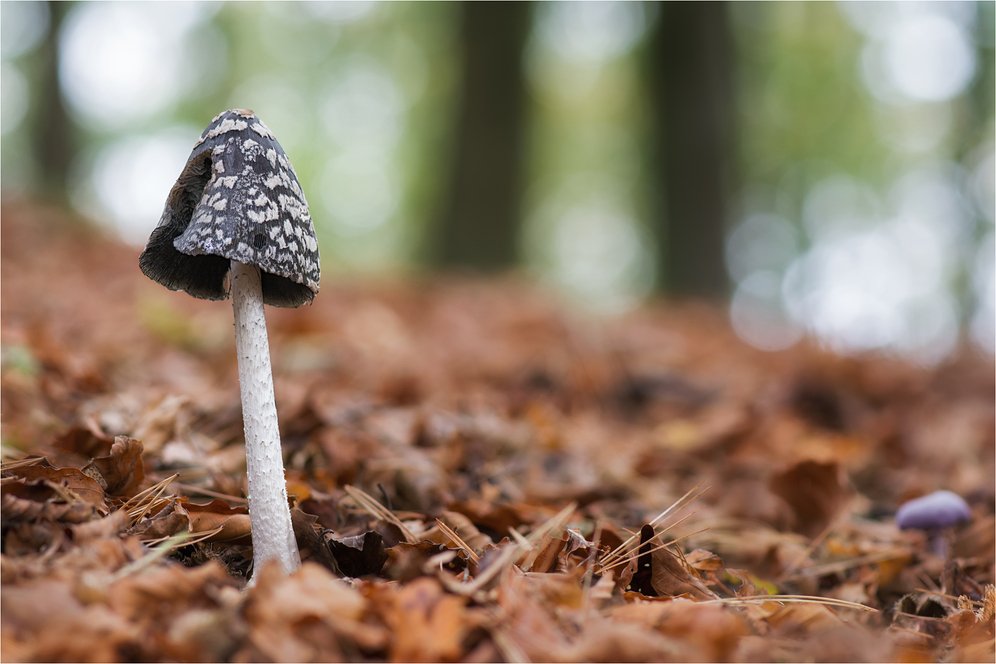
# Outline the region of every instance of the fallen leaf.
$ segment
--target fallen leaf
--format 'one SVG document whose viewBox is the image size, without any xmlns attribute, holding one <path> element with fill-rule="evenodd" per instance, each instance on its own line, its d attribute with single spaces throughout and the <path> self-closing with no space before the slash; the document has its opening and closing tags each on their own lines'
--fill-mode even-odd
<svg viewBox="0 0 996 664">
<path fill-rule="evenodd" d="M 662 548 L 652 553 L 652 570 L 651 583 L 658 596 L 667 597 L 685 596 L 698 600 L 717 599 L 716 594 L 709 590 L 702 581 L 693 575 L 678 557 L 667 548 Z"/>
<path fill-rule="evenodd" d="M 380 606 L 380 611 L 390 631 L 389 660 L 393 662 L 428 662 L 457 661 L 463 652 L 463 640 L 469 626 L 465 611 L 466 598 L 445 593 L 437 580 L 427 577 L 420 577 L 401 587 L 388 588 L 371 599 Z"/>
<path fill-rule="evenodd" d="M 290 575 L 284 575 L 277 564 L 271 564 L 258 572 L 256 585 L 247 591 L 243 611 L 249 627 L 248 638 L 259 657 L 278 662 L 322 661 L 339 661 L 347 658 L 346 644 L 354 644 L 364 650 L 381 649 L 387 644 L 388 632 L 381 627 L 363 620 L 369 603 L 360 593 L 317 564 L 305 562 L 300 569 Z M 349 659 L 359 658 L 354 650 Z"/>
<path fill-rule="evenodd" d="M 143 447 L 141 441 L 125 436 L 117 436 L 111 448 L 109 456 L 95 458 L 90 463 L 83 467 L 82 472 L 96 480 L 108 495 L 129 497 L 135 494 L 145 479 L 144 465 L 142 459 Z"/>
<path fill-rule="evenodd" d="M 368 531 L 360 535 L 342 538 L 337 538 L 327 535 L 326 540 L 343 574 L 349 577 L 359 577 L 379 574 L 389 559 L 389 555 L 384 545 L 383 537 L 377 531 Z"/>
<path fill-rule="evenodd" d="M 220 527 L 221 531 L 209 537 L 206 541 L 213 542 L 228 542 L 242 544 L 251 544 L 251 525 L 247 507 L 243 506 L 232 507 L 222 500 L 216 499 L 207 504 L 202 505 L 191 503 L 183 503 L 176 508 L 188 515 L 190 533 L 198 533 L 212 531 Z"/>
<path fill-rule="evenodd" d="M 843 471 L 837 463 L 822 463 L 808 460 L 803 461 L 772 477 L 770 483 L 771 490 L 786 501 L 791 508 L 795 516 L 793 529 L 809 537 L 815 537 L 821 533 L 846 503 L 848 496 L 848 490 Z"/>
<path fill-rule="evenodd" d="M 30 481 L 40 480 L 49 484 L 60 498 L 67 502 L 78 500 L 92 505 L 97 509 L 106 514 L 107 510 L 104 491 L 96 481 L 75 468 L 54 468 L 50 466 L 34 465 L 6 470 L 7 474 Z"/>
</svg>

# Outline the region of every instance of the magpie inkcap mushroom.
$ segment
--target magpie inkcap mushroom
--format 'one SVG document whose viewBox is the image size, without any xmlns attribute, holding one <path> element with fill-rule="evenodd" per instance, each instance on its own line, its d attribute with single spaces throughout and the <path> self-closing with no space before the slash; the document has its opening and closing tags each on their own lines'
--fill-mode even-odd
<svg viewBox="0 0 996 664">
<path fill-rule="evenodd" d="M 306 199 L 290 161 L 268 127 L 249 110 L 229 110 L 215 117 L 199 138 L 170 194 L 159 222 L 138 262 L 144 274 L 172 290 L 181 290 L 201 299 L 220 300 L 232 295 L 247 461 L 248 497 L 253 548 L 254 576 L 269 561 L 276 561 L 288 574 L 301 565 L 288 504 L 263 304 L 292 307 L 311 302 L 319 288 L 320 270 L 318 246 Z"/>
<path fill-rule="evenodd" d="M 200 136 L 167 199 L 162 216 L 139 260 L 141 270 L 149 277 L 171 290 L 182 290 L 195 297 L 212 300 L 227 299 L 229 292 L 228 278 L 231 261 L 260 267 L 264 304 L 292 308 L 311 301 L 319 290 L 320 266 L 317 240 L 307 202 L 292 164 L 270 130 L 252 111 L 235 109 L 217 115 Z"/>
</svg>

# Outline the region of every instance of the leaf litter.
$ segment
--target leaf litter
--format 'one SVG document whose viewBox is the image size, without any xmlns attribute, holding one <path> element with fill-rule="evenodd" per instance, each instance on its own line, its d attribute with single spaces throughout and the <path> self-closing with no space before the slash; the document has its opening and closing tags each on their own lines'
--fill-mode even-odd
<svg viewBox="0 0 996 664">
<path fill-rule="evenodd" d="M 304 564 L 293 576 L 264 568 L 255 587 L 245 588 L 252 569 L 241 419 L 229 306 L 165 292 L 138 273 L 136 252 L 47 207 L 13 201 L 3 205 L 0 318 L 3 433 L 0 657 L 13 661 L 994 661 L 994 375 L 992 358 L 966 352 L 944 365 L 926 369 L 881 356 L 840 358 L 809 345 L 772 355 L 745 347 L 732 335 L 721 312 L 700 304 L 653 304 L 612 322 L 585 318 L 534 287 L 512 279 L 329 280 L 313 307 L 268 311 L 278 407 L 294 526 Z M 973 509 L 970 523 L 947 530 L 943 556 L 928 544 L 928 533 L 898 530 L 892 517 L 901 502 L 943 488 L 961 494 Z"/>
</svg>

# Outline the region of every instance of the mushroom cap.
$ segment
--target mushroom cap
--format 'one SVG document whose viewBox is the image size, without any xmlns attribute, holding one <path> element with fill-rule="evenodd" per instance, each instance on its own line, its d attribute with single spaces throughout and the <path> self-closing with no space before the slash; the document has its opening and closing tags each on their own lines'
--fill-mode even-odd
<svg viewBox="0 0 996 664">
<path fill-rule="evenodd" d="M 139 260 L 141 270 L 150 278 L 172 290 L 182 290 L 200 299 L 221 300 L 229 296 L 228 278 L 231 260 L 260 267 L 264 304 L 292 307 L 311 302 L 319 289 L 320 265 L 317 241 L 306 198 L 291 163 L 270 130 L 252 111 L 235 109 L 217 115 L 200 136 L 167 200 L 160 220 Z"/>
<path fill-rule="evenodd" d="M 953 492 L 942 490 L 905 502 L 896 512 L 896 523 L 902 529 L 936 530 L 946 528 L 962 522 L 968 521 L 971 517 L 971 511 L 966 501 Z"/>
</svg>

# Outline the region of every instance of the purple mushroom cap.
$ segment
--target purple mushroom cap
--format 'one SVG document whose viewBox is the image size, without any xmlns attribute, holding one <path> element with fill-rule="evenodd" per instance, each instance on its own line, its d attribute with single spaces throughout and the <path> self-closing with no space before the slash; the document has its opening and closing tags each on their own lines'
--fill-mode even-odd
<svg viewBox="0 0 996 664">
<path fill-rule="evenodd" d="M 949 491 L 942 490 L 905 502 L 898 510 L 896 514 L 896 523 L 901 529 L 940 530 L 967 521 L 971 518 L 971 512 L 967 503 L 958 495 Z"/>
</svg>

